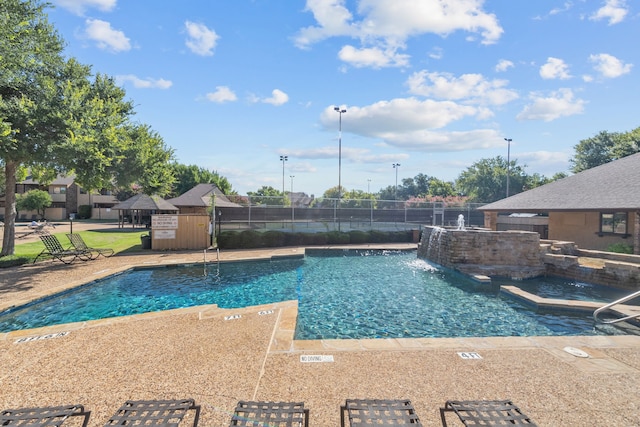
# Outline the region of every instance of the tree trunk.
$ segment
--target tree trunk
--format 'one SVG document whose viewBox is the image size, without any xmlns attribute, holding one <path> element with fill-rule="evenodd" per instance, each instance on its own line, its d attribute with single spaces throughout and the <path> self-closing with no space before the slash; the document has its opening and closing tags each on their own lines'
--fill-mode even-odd
<svg viewBox="0 0 640 427">
<path fill-rule="evenodd" d="M 16 208 L 16 177 L 17 163 L 8 160 L 5 165 L 5 197 L 4 220 L 4 226 L 2 250 L 0 256 L 4 256 L 13 255 L 15 252 L 15 232 Z"/>
</svg>

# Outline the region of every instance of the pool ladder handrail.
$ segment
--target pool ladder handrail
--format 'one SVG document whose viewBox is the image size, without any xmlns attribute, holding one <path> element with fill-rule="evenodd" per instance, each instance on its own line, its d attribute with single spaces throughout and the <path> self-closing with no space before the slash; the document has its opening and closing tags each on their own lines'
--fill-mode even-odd
<svg viewBox="0 0 640 427">
<path fill-rule="evenodd" d="M 620 304 L 640 296 L 640 291 L 636 291 L 631 294 L 619 299 L 614 301 L 599 308 L 594 311 L 593 316 L 595 321 L 605 324 L 612 324 L 638 317 L 640 317 L 640 314 L 635 314 L 620 318 L 607 321 L 598 319 L 598 316 L 600 313 L 609 309 L 616 305 Z"/>
</svg>

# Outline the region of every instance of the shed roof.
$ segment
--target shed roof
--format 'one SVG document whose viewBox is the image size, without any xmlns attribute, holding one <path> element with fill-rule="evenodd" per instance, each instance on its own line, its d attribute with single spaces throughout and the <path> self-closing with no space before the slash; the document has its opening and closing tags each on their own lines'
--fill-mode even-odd
<svg viewBox="0 0 640 427">
<path fill-rule="evenodd" d="M 216 207 L 241 207 L 241 205 L 231 202 L 220 190 L 215 184 L 207 183 L 199 184 L 176 198 L 169 199 L 168 201 L 175 206 L 180 207 L 209 207 L 211 204 L 211 193 L 215 194 L 215 201 Z"/>
<path fill-rule="evenodd" d="M 144 210 L 167 211 L 178 211 L 179 209 L 167 201 L 156 195 L 151 196 L 144 194 L 138 194 L 112 207 L 115 210 Z"/>
<path fill-rule="evenodd" d="M 479 209 L 485 211 L 534 212 L 567 211 L 640 210 L 640 152 L 581 172 L 568 177 L 515 195 L 483 206 Z"/>
</svg>

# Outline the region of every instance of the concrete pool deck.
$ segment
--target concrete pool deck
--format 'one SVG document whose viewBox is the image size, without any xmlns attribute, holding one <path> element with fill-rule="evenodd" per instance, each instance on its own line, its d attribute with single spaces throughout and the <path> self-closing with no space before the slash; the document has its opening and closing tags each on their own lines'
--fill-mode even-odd
<svg viewBox="0 0 640 427">
<path fill-rule="evenodd" d="M 640 426 L 640 336 L 608 336 L 343 340 L 293 341 L 297 312 L 296 301 L 226 311 L 212 305 L 0 334 L 0 409 L 19 407 L 80 403 L 92 412 L 89 427 L 100 427 L 125 400 L 193 397 L 202 407 L 200 426 L 226 426 L 238 400 L 304 401 L 310 412 L 310 426 L 339 426 L 339 407 L 348 398 L 411 399 L 424 426 L 441 426 L 438 409 L 447 400 L 510 399 L 541 426 Z M 68 265 L 49 261 L 23 267 L 0 270 L 0 310 L 138 265 L 182 264 L 203 261 L 203 252 L 146 252 Z M 253 251 L 220 251 L 220 260 L 236 260 L 302 254 L 301 247 Z M 588 358 L 577 357 L 563 350 L 567 346 L 587 352 Z M 453 416 L 447 418 L 451 426 L 461 425 Z M 384 245 L 399 248 L 415 248 L 415 245 Z M 216 253 L 207 253 L 208 262 L 216 259 Z"/>
</svg>

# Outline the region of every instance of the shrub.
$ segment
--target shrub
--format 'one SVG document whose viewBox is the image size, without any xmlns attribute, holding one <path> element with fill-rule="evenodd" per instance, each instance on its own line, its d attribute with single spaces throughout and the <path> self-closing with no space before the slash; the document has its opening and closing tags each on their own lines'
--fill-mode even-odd
<svg viewBox="0 0 640 427">
<path fill-rule="evenodd" d="M 623 243 L 617 243 L 609 245 L 606 249 L 606 251 L 611 252 L 627 254 L 633 254 L 633 247 L 634 246 Z"/>
<path fill-rule="evenodd" d="M 350 242 L 352 244 L 361 244 L 369 242 L 369 234 L 365 232 L 358 230 L 353 230 L 349 232 Z"/>
<path fill-rule="evenodd" d="M 374 243 L 381 243 L 387 241 L 388 241 L 387 233 L 375 230 L 372 230 L 368 232 L 369 236 L 369 242 Z"/>
<path fill-rule="evenodd" d="M 78 207 L 78 219 L 90 219 L 91 217 L 92 209 L 90 205 L 81 205 L 79 206 Z"/>
<path fill-rule="evenodd" d="M 348 233 L 337 231 L 332 231 L 327 233 L 328 241 L 329 244 L 349 244 L 350 242 L 350 237 Z"/>
<path fill-rule="evenodd" d="M 227 231 L 220 233 L 217 237 L 217 243 L 218 247 L 225 249 L 236 249 L 241 248 L 240 243 L 240 233 L 235 231 Z"/>
<path fill-rule="evenodd" d="M 297 232 L 299 233 L 285 233 L 285 240 L 284 245 L 287 246 L 304 246 L 305 244 L 309 244 L 311 243 L 307 243 L 307 239 L 306 236 L 307 234 Z"/>
<path fill-rule="evenodd" d="M 262 246 L 271 247 L 280 247 L 285 246 L 285 232 L 272 230 L 262 233 L 261 240 Z"/>
<path fill-rule="evenodd" d="M 255 248 L 264 247 L 263 243 L 262 238 L 260 233 L 253 230 L 245 230 L 240 233 L 240 248 Z"/>
</svg>

